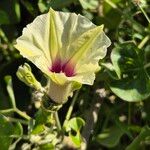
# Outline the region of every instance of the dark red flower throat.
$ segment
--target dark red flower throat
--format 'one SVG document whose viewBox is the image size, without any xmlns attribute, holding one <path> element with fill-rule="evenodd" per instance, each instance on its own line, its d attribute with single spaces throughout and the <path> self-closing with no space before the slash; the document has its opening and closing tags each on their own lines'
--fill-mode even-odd
<svg viewBox="0 0 150 150">
<path fill-rule="evenodd" d="M 60 59 L 56 59 L 52 64 L 52 65 L 49 69 L 51 72 L 60 73 L 62 72 L 63 73 L 68 77 L 71 77 L 75 75 L 75 66 L 69 61 L 65 63 L 63 63 Z"/>
</svg>

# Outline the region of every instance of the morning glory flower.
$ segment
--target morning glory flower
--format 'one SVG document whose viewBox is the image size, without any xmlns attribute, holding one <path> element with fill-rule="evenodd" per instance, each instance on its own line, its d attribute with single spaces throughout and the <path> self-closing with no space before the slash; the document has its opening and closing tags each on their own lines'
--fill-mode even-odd
<svg viewBox="0 0 150 150">
<path fill-rule="evenodd" d="M 51 99 L 57 103 L 62 103 L 66 101 L 73 91 L 80 88 L 82 84 L 92 85 L 95 78 L 95 74 L 100 68 L 98 63 L 100 59 L 104 58 L 107 51 L 107 47 L 109 47 L 111 42 L 110 41 L 103 31 L 103 25 L 99 26 L 94 25 L 91 21 L 84 17 L 80 15 L 74 13 L 70 13 L 57 11 L 50 9 L 48 13 L 36 17 L 34 21 L 25 27 L 22 34 L 16 41 L 15 48 L 19 50 L 22 56 L 28 59 L 40 69 L 48 78 L 50 80 L 48 94 Z"/>
</svg>

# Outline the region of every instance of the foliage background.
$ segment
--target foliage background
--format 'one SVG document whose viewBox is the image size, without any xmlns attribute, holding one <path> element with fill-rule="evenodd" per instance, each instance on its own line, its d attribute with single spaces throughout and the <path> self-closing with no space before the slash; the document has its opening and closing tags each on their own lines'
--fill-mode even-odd
<svg viewBox="0 0 150 150">
<path fill-rule="evenodd" d="M 32 99 L 32 90 L 23 83 L 17 79 L 16 74 L 19 65 L 27 62 L 32 66 L 33 72 L 38 80 L 41 80 L 42 74 L 35 66 L 20 56 L 13 46 L 17 37 L 21 35 L 23 27 L 24 27 L 33 20 L 36 16 L 48 11 L 49 7 L 66 12 L 73 12 L 82 14 L 91 20 L 97 25 L 104 24 L 105 28 L 105 31 L 111 40 L 112 44 L 108 51 L 106 58 L 100 62 L 102 69 L 97 75 L 94 86 L 83 86 L 79 93 L 78 99 L 74 107 L 73 116 L 78 116 L 83 117 L 86 123 L 85 128 L 81 134 L 88 139 L 88 149 L 94 148 L 97 149 L 135 149 L 148 149 L 150 146 L 150 130 L 148 126 L 150 123 L 150 102 L 149 98 L 150 92 L 150 81 L 149 77 L 150 73 L 150 24 L 142 11 L 144 9 L 145 13 L 150 17 L 150 1 L 148 0 L 100 0 L 29 0 L 1 0 L 0 3 L 0 109 L 6 109 L 11 107 L 10 97 L 6 88 L 6 83 L 4 79 L 5 75 L 12 75 L 13 87 L 15 95 L 16 104 L 19 109 L 26 112 L 33 117 L 36 111 L 35 103 Z M 71 97 L 70 99 L 59 112 L 61 122 L 62 121 L 71 102 Z M 96 122 L 94 122 L 92 114 L 94 111 L 96 115 Z M 18 149 L 22 142 L 20 142 L 17 149 Z M 134 103 L 130 103 L 130 101 L 135 101 Z M 27 129 L 24 126 L 25 133 Z M 137 4 L 140 1 L 140 5 Z"/>
</svg>

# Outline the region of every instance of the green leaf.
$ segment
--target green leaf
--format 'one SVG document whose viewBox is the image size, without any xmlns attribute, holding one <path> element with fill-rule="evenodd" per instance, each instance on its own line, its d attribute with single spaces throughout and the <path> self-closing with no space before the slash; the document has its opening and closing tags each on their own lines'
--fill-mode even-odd
<svg viewBox="0 0 150 150">
<path fill-rule="evenodd" d="M 31 15 L 35 17 L 38 15 L 38 12 L 35 8 L 32 3 L 27 0 L 21 0 L 21 2 Z"/>
<path fill-rule="evenodd" d="M 104 11 L 104 13 L 105 15 L 110 12 L 114 9 L 109 3 L 109 0 L 105 1 L 107 0 L 105 0 L 103 5 L 104 9 L 103 7 Z M 119 0 L 113 0 L 113 2 L 111 2 L 115 5 L 113 6 L 118 6 L 118 4 L 119 4 L 123 1 Z"/>
<path fill-rule="evenodd" d="M 85 9 L 96 9 L 97 8 L 99 3 L 98 2 L 97 0 L 79 0 L 80 3 L 84 10 Z"/>
<path fill-rule="evenodd" d="M 2 9 L 3 8 L 4 11 L 8 14 L 10 15 L 8 16 L 9 22 L 6 23 L 9 24 L 7 23 L 13 24 L 18 23 L 20 20 L 20 5 L 18 1 L 19 0 L 12 0 L 14 1 L 6 0 L 4 1 L 0 1 L 0 5 Z M 2 19 L 4 17 L 3 15 Z M 0 16 L 2 16 L 1 14 Z"/>
<path fill-rule="evenodd" d="M 23 135 L 23 128 L 20 122 L 18 122 L 14 124 L 14 135 L 21 135 L 19 136 Z"/>
<path fill-rule="evenodd" d="M 79 117 L 75 117 L 77 118 L 73 118 L 68 121 L 68 123 L 66 123 L 65 130 L 69 132 L 69 136 L 74 144 L 78 147 L 80 147 L 82 140 L 83 142 L 82 137 L 80 133 L 81 128 L 85 125 L 85 121 L 81 118 Z"/>
<path fill-rule="evenodd" d="M 109 12 L 109 13 L 104 16 L 105 17 L 102 16 L 98 17 L 100 16 L 96 17 L 96 22 L 99 24 L 104 24 L 105 26 L 106 27 L 110 29 L 116 29 L 116 28 L 119 24 L 121 20 L 121 16 L 118 12 L 117 10 L 113 9 Z M 113 22 L 112 20 L 113 18 Z"/>
<path fill-rule="evenodd" d="M 35 125 L 40 124 L 47 124 L 45 123 L 50 122 L 53 115 L 51 112 L 47 112 L 42 109 L 39 109 L 37 113 L 36 114 L 35 118 L 36 122 L 35 120 Z"/>
<path fill-rule="evenodd" d="M 40 145 L 40 150 L 55 150 L 55 148 L 53 144 L 51 143 L 47 144 Z"/>
<path fill-rule="evenodd" d="M 1 145 L 0 143 L 0 149 L 4 150 L 8 150 L 9 147 L 12 141 L 12 138 L 10 136 L 14 134 L 15 130 L 14 132 L 14 127 L 13 126 L 8 120 L 5 116 L 0 114 L 0 141 Z"/>
<path fill-rule="evenodd" d="M 10 99 L 11 105 L 13 108 L 16 108 L 15 96 L 14 95 L 13 89 L 12 80 L 11 76 L 7 75 L 8 76 L 4 76 L 6 77 L 4 78 L 7 85 L 7 91 L 9 95 Z"/>
<path fill-rule="evenodd" d="M 134 102 L 143 100 L 149 97 L 150 95 L 150 79 L 147 72 L 145 68 L 144 59 L 144 52 L 140 49 L 139 49 L 131 42 L 127 42 L 116 46 L 113 50 L 111 54 L 111 59 L 115 70 L 119 78 L 118 80 L 111 80 L 109 83 L 110 88 L 117 96 L 126 101 Z"/>
<path fill-rule="evenodd" d="M 105 26 L 106 27 L 110 29 L 115 29 L 115 31 L 117 27 L 118 27 L 121 20 L 121 15 L 118 11 L 118 9 L 112 7 L 108 4 L 108 0 L 107 2 L 105 1 L 102 2 L 103 6 L 102 7 L 103 11 L 103 15 L 99 16 L 96 17 L 96 22 L 99 24 L 104 24 Z M 113 3 L 117 8 L 118 4 L 119 4 L 123 1 L 119 0 L 113 0 L 112 4 Z"/>
<path fill-rule="evenodd" d="M 81 118 L 79 117 L 74 118 L 70 119 L 68 123 L 67 124 L 67 128 L 68 130 L 72 129 L 77 132 L 80 131 L 81 128 L 85 125 L 85 121 Z"/>
<path fill-rule="evenodd" d="M 19 22 L 21 17 L 20 9 L 20 5 L 18 1 L 19 0 L 15 0 L 14 3 L 14 10 L 16 17 L 16 21 Z"/>
<path fill-rule="evenodd" d="M 73 134 L 69 133 L 69 136 L 74 144 L 78 147 L 82 146 L 81 145 L 82 139 L 80 132 L 76 132 L 78 133 L 75 135 L 71 135 Z"/>
<path fill-rule="evenodd" d="M 49 7 L 51 7 L 55 9 L 59 9 L 67 6 L 74 2 L 77 2 L 77 0 L 62 0 L 64 1 L 60 0 L 51 0 L 49 4 Z"/>
<path fill-rule="evenodd" d="M 19 136 L 22 136 L 23 134 L 23 128 L 20 122 L 14 124 L 14 130 L 13 128 L 14 132 L 13 135 L 17 136 L 15 135 Z M 15 149 L 17 144 L 21 139 L 21 137 L 17 139 L 12 143 L 14 144 L 10 144 L 12 145 L 8 148 L 11 150 L 14 150 Z"/>
<path fill-rule="evenodd" d="M 0 11 L 0 17 L 1 15 L 0 20 L 0 25 L 3 24 L 9 24 L 9 19 L 8 15 L 5 11 L 1 10 Z"/>
<path fill-rule="evenodd" d="M 39 0 L 38 2 L 38 6 L 41 13 L 42 11 L 42 13 L 48 11 L 50 8 L 51 7 L 54 9 L 61 9 L 68 6 L 72 3 L 74 3 L 78 1 L 79 0 L 62 0 L 64 1 L 60 0 L 46 0 L 48 1 L 43 0 Z"/>
<path fill-rule="evenodd" d="M 114 116 L 113 119 L 115 121 L 116 127 L 121 129 L 123 133 L 126 133 L 124 134 L 128 135 L 128 136 L 132 141 L 133 137 L 129 129 L 129 128 L 128 124 L 126 124 L 122 122 L 119 121 L 118 116 Z"/>
<path fill-rule="evenodd" d="M 144 140 L 145 142 L 146 138 L 150 137 L 150 128 L 148 126 L 144 126 L 146 127 L 143 127 L 140 133 L 133 141 L 126 149 L 127 150 L 141 150 L 143 146 L 144 147 L 145 147 Z"/>
<path fill-rule="evenodd" d="M 42 13 L 48 10 L 48 8 L 47 3 L 43 0 L 39 0 L 38 2 L 38 6 L 41 13 L 42 11 Z"/>
<path fill-rule="evenodd" d="M 38 134 L 44 131 L 45 127 L 43 124 L 39 124 L 37 125 L 36 125 L 33 129 L 31 133 L 34 134 Z"/>
<path fill-rule="evenodd" d="M 31 130 L 31 134 L 38 134 L 44 131 L 45 129 L 45 124 L 48 124 L 46 123 L 51 124 L 53 121 L 53 114 L 51 112 L 47 112 L 42 109 L 39 109 L 35 116 L 35 123 L 32 123 L 32 126 L 30 130 Z"/>
<path fill-rule="evenodd" d="M 116 126 L 112 127 L 103 131 L 103 132 L 96 137 L 96 141 L 100 143 L 102 145 L 106 147 L 110 148 L 114 147 L 119 143 L 120 139 L 125 132 L 121 129 Z"/>
</svg>

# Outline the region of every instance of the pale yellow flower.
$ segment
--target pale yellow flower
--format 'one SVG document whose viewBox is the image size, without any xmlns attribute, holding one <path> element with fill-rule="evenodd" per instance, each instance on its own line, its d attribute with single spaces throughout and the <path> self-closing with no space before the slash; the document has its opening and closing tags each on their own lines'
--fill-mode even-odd
<svg viewBox="0 0 150 150">
<path fill-rule="evenodd" d="M 82 84 L 92 85 L 94 81 L 95 77 L 95 72 L 99 70 L 99 60 L 105 57 L 107 51 L 107 47 L 110 46 L 110 41 L 103 31 L 103 26 L 96 26 L 89 20 L 83 16 L 72 13 L 61 12 L 50 9 L 48 13 L 39 16 L 35 18 L 33 22 L 23 29 L 23 34 L 17 39 L 15 47 L 19 50 L 22 56 L 28 59 L 38 67 L 50 80 L 49 90 L 48 93 L 51 99 L 58 103 L 61 103 L 67 100 L 69 95 L 75 90 L 81 87 Z"/>
</svg>

